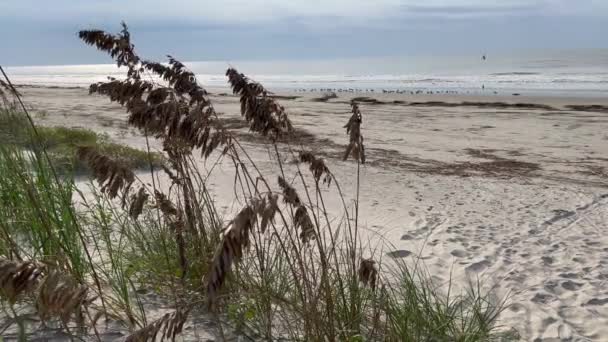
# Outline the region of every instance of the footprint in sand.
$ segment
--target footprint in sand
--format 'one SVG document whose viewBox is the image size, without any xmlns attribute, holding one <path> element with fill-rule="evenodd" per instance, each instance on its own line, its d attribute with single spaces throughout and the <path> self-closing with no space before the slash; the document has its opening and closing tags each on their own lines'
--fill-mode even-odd
<svg viewBox="0 0 608 342">
<path fill-rule="evenodd" d="M 395 258 L 404 258 L 409 256 L 413 253 L 411 251 L 405 250 L 397 250 L 395 251 L 389 252 L 386 254 L 390 257 Z"/>
<path fill-rule="evenodd" d="M 539 304 L 546 304 L 551 300 L 553 299 L 553 296 L 549 294 L 540 293 L 536 293 L 534 297 L 530 300 L 533 302 Z"/>
<path fill-rule="evenodd" d="M 417 219 L 412 225 L 417 229 L 411 230 L 402 236 L 401 240 L 410 240 L 426 236 L 438 226 L 442 223 L 439 215 L 435 214 L 436 215 L 430 215 L 426 217 Z"/>
<path fill-rule="evenodd" d="M 401 240 L 413 240 L 415 237 L 412 235 L 408 233 L 404 234 L 401 238 Z"/>
<path fill-rule="evenodd" d="M 513 304 L 508 306 L 507 309 L 511 311 L 512 312 L 520 312 L 525 311 L 525 306 L 521 304 L 517 303 L 513 303 Z"/>
<path fill-rule="evenodd" d="M 435 246 L 439 244 L 440 240 L 436 239 L 427 243 L 430 246 Z"/>
<path fill-rule="evenodd" d="M 600 298 L 594 298 L 590 300 L 586 303 L 582 305 L 585 306 L 603 306 L 607 304 L 608 304 L 608 298 L 598 299 Z"/>
<path fill-rule="evenodd" d="M 544 256 L 540 258 L 542 259 L 540 260 L 542 260 L 544 265 L 549 265 L 553 264 L 553 259 L 552 257 Z"/>
<path fill-rule="evenodd" d="M 555 209 L 557 210 L 553 210 L 554 216 L 546 221 L 545 220 L 545 225 L 551 225 L 559 221 L 570 217 L 576 215 L 576 213 L 575 212 L 561 209 Z"/>
<path fill-rule="evenodd" d="M 468 253 L 467 254 L 464 250 L 456 249 L 451 251 L 450 254 L 455 257 L 460 258 L 466 257 Z"/>
<path fill-rule="evenodd" d="M 566 281 L 561 284 L 562 288 L 563 288 L 570 291 L 576 291 L 582 287 L 583 285 L 584 284 L 574 282 L 569 280 L 570 281 Z"/>
<path fill-rule="evenodd" d="M 596 247 L 601 245 L 601 243 L 597 241 L 585 241 L 585 244 L 588 246 L 592 247 Z"/>
<path fill-rule="evenodd" d="M 472 264 L 465 268 L 466 271 L 469 272 L 473 272 L 477 273 L 481 272 L 486 269 L 491 265 L 491 262 L 487 260 L 483 260 Z"/>
<path fill-rule="evenodd" d="M 544 283 L 544 289 L 549 292 L 551 293 L 555 293 L 555 288 L 557 288 L 558 284 L 558 282 L 554 280 L 549 280 Z"/>
</svg>

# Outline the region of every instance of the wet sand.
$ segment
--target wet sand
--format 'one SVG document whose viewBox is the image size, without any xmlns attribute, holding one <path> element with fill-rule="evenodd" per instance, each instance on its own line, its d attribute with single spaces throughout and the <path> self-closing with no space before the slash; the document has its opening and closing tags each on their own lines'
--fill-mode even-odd
<svg viewBox="0 0 608 342">
<path fill-rule="evenodd" d="M 368 163 L 361 170 L 361 222 L 369 244 L 380 246 L 383 259 L 406 258 L 413 261 L 419 258 L 439 285 L 446 283 L 451 275 L 460 284 L 479 279 L 496 287 L 499 296 L 509 294 L 510 307 L 501 317 L 501 325 L 516 328 L 524 340 L 601 340 L 608 335 L 608 114 L 608 100 L 577 98 L 384 94 L 341 94 L 326 102 L 312 101 L 323 94 L 292 93 L 281 99 L 296 127 L 304 132 L 302 145 L 327 159 L 328 165 L 337 176 L 349 202 L 354 199 L 356 163 L 340 161 L 347 139 L 343 127 L 350 115 L 348 102 L 354 97 L 366 96 L 376 99 L 361 104 Z M 145 142 L 139 133 L 127 126 L 125 111 L 101 96 L 88 96 L 86 89 L 20 88 L 27 104 L 35 113 L 35 119 L 39 124 L 87 128 L 108 134 L 113 140 L 143 149 Z M 211 97 L 216 109 L 239 136 L 255 161 L 267 175 L 278 175 L 278 166 L 269 160 L 269 145 L 247 131 L 239 116 L 238 98 L 228 95 L 215 95 Z M 209 181 L 226 219 L 239 205 L 232 196 L 233 171 L 229 163 L 222 163 Z M 328 207 L 339 217 L 340 203 L 337 198 L 328 198 Z"/>
</svg>

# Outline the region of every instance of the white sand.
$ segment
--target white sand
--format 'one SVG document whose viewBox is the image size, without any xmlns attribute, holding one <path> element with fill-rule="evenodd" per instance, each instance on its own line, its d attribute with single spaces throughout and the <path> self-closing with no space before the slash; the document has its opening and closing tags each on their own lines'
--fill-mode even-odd
<svg viewBox="0 0 608 342">
<path fill-rule="evenodd" d="M 501 325 L 516 328 L 524 340 L 608 340 L 608 113 L 565 110 L 568 104 L 605 104 L 596 100 L 510 97 L 488 97 L 478 98 L 377 94 L 371 95 L 382 101 L 493 101 L 549 104 L 558 110 L 461 107 L 416 107 L 392 104 L 360 106 L 364 116 L 363 129 L 369 163 L 362 168 L 361 221 L 373 242 L 380 235 L 395 247 L 385 247 L 384 253 L 396 251 L 410 259 L 420 254 L 431 275 L 441 284 L 452 276 L 460 283 L 479 278 L 496 287 L 500 295 L 510 294 L 510 307 L 501 318 Z M 115 140 L 143 148 L 143 140 L 124 124 L 126 113 L 103 97 L 89 96 L 84 89 L 63 89 L 23 88 L 23 93 L 29 106 L 46 114 L 36 116 L 41 124 L 84 127 L 107 133 Z M 282 100 L 296 126 L 314 134 L 316 138 L 307 147 L 326 156 L 329 167 L 337 174 L 349 200 L 353 197 L 355 164 L 332 158 L 341 154 L 347 138 L 342 127 L 350 115 L 346 95 L 327 103 L 312 102 L 307 96 L 293 100 Z M 256 161 L 270 174 L 277 174 L 277 166 L 269 163 L 266 147 L 250 141 L 246 143 Z M 237 98 L 213 96 L 215 108 L 229 117 L 238 117 Z M 217 190 L 232 189 L 233 174 L 226 164 L 211 180 Z M 233 204 L 229 191 L 217 191 L 219 203 L 229 212 Z M 340 208 L 337 199 L 330 200 L 330 208 Z"/>
</svg>

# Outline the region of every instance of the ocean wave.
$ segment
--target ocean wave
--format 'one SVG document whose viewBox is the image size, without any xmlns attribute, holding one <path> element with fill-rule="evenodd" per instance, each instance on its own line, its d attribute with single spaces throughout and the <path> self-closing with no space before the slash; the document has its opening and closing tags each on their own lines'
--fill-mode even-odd
<svg viewBox="0 0 608 342">
<path fill-rule="evenodd" d="M 541 75 L 541 73 L 535 72 L 500 72 L 498 73 L 493 73 L 489 75 L 492 76 L 526 76 L 537 75 Z"/>
<path fill-rule="evenodd" d="M 608 83 L 608 80 L 584 80 L 564 79 L 556 79 L 551 81 L 551 83 L 573 84 L 604 84 Z"/>
<path fill-rule="evenodd" d="M 424 83 L 455 83 L 460 81 L 446 79 L 430 78 L 424 78 L 422 79 L 404 79 L 394 81 L 397 83 L 407 84 Z"/>
</svg>

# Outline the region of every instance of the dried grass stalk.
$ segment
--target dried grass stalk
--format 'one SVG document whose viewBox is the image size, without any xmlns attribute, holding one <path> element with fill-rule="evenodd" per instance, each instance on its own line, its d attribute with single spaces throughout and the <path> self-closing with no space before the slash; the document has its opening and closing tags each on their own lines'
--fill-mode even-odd
<svg viewBox="0 0 608 342">
<path fill-rule="evenodd" d="M 270 193 L 266 197 L 260 198 L 256 198 L 251 201 L 251 207 L 257 215 L 261 217 L 260 230 L 263 234 L 265 232 L 269 224 L 274 223 L 274 219 L 275 215 L 279 210 L 277 202 L 278 202 L 278 195 Z"/>
<path fill-rule="evenodd" d="M 357 103 L 353 102 L 351 103 L 352 111 L 352 115 L 347 123 L 344 127 L 349 135 L 349 144 L 345 152 L 343 159 L 346 161 L 351 153 L 354 158 L 364 164 L 366 159 L 365 156 L 365 151 L 363 142 L 363 138 L 361 134 L 361 130 L 362 116 Z"/>
<path fill-rule="evenodd" d="M 249 234 L 256 221 L 256 213 L 249 205 L 239 212 L 236 217 L 232 220 L 224 234 L 221 242 L 217 249 L 211 266 L 211 270 L 207 276 L 206 282 L 207 286 L 207 299 L 209 306 L 213 306 L 217 299 L 222 286 L 225 281 L 227 275 L 231 269 L 233 262 L 237 262 L 243 257 L 243 252 L 249 245 Z"/>
<path fill-rule="evenodd" d="M 89 94 L 98 94 L 108 96 L 112 102 L 116 102 L 122 105 L 135 105 L 135 101 L 142 98 L 154 89 L 154 84 L 148 81 L 125 79 L 127 80 L 119 80 L 111 78 L 108 82 L 100 82 L 89 85 Z"/>
<path fill-rule="evenodd" d="M 124 22 L 121 23 L 122 29 L 120 33 L 116 35 L 109 34 L 100 30 L 84 30 L 79 32 L 79 38 L 89 45 L 96 46 L 98 49 L 106 52 L 117 61 L 118 66 L 125 66 L 129 67 L 129 77 L 139 77 L 139 72 L 142 71 L 135 68 L 138 64 L 140 60 L 134 51 L 134 47 L 130 40 L 130 35 L 127 26 Z"/>
<path fill-rule="evenodd" d="M 280 176 L 279 175 L 278 180 L 279 185 L 282 189 L 284 202 L 293 206 L 296 210 L 294 216 L 294 225 L 296 229 L 300 229 L 300 238 L 304 243 L 308 243 L 310 240 L 315 238 L 315 233 L 314 226 L 310 218 L 308 211 L 301 201 L 295 189 Z"/>
<path fill-rule="evenodd" d="M 177 208 L 170 200 L 166 195 L 155 189 L 156 208 L 160 209 L 161 212 L 168 218 L 177 217 L 179 213 Z"/>
<path fill-rule="evenodd" d="M 376 262 L 371 259 L 361 259 L 360 266 L 358 272 L 359 279 L 365 286 L 369 286 L 373 291 L 376 287 L 377 279 L 378 275 L 378 271 L 376 267 Z"/>
<path fill-rule="evenodd" d="M 14 303 L 20 294 L 30 292 L 37 287 L 44 273 L 43 271 L 43 267 L 31 262 L 23 262 L 4 259 L 0 259 L 0 294 L 12 303 Z"/>
<path fill-rule="evenodd" d="M 190 99 L 190 105 L 197 104 L 208 105 L 207 92 L 197 83 L 195 75 L 185 67 L 185 65 L 169 55 L 169 67 L 160 63 L 145 61 L 142 63 L 144 68 L 153 72 L 159 76 L 164 80 L 168 82 L 169 86 L 175 90 L 178 95 L 187 95 Z"/>
<path fill-rule="evenodd" d="M 189 311 L 178 310 L 174 312 L 166 314 L 162 317 L 145 327 L 134 332 L 125 339 L 125 342 L 152 342 L 157 341 L 158 334 L 160 334 L 160 341 L 164 341 L 168 340 L 175 341 L 175 339 L 182 331 L 185 323 L 188 317 Z"/>
<path fill-rule="evenodd" d="M 51 271 L 40 286 L 39 293 L 36 304 L 38 313 L 42 320 L 46 320 L 53 317 L 58 317 L 64 322 L 68 322 L 74 314 L 78 320 L 82 320 L 82 307 L 89 303 L 94 299 L 88 298 L 88 287 L 79 283 L 73 278 L 56 271 Z"/>
<path fill-rule="evenodd" d="M 168 177 L 172 180 L 173 184 L 181 184 L 181 180 L 178 177 L 167 165 L 163 164 L 161 166 L 162 169 Z"/>
<path fill-rule="evenodd" d="M 7 83 L 2 80 L 0 80 L 0 99 L 2 99 L 2 103 L 6 106 L 8 107 L 10 102 L 8 99 L 7 93 L 8 94 L 12 94 L 12 90 Z"/>
<path fill-rule="evenodd" d="M 134 173 L 128 168 L 121 163 L 110 158 L 98 152 L 94 147 L 79 147 L 77 151 L 77 155 L 80 160 L 86 163 L 89 168 L 92 172 L 94 177 L 102 188 L 101 191 L 106 193 L 111 198 L 115 198 L 121 189 L 125 195 L 136 178 Z"/>
<path fill-rule="evenodd" d="M 207 93 L 197 82 L 193 73 L 181 63 L 169 55 L 169 66 L 154 62 L 142 60 L 135 52 L 127 27 L 123 24 L 123 30 L 116 35 L 97 30 L 81 31 L 78 36 L 86 43 L 106 52 L 116 60 L 118 66 L 125 66 L 129 68 L 127 80 L 111 79 L 107 82 L 101 82 L 91 85 L 90 92 L 108 96 L 111 100 L 125 106 L 129 114 L 128 123 L 165 141 L 179 142 L 190 149 L 200 148 L 203 156 L 207 157 L 219 146 L 225 146 L 224 154 L 231 144 L 231 136 L 222 126 L 213 107 L 207 97 Z M 160 86 L 141 79 L 140 74 L 147 69 L 167 81 L 168 86 Z"/>
<path fill-rule="evenodd" d="M 325 183 L 329 186 L 331 183 L 331 174 L 323 159 L 315 157 L 315 155 L 310 152 L 301 151 L 299 154 L 299 161 L 309 164 L 309 168 L 312 173 L 314 177 L 316 182 L 319 182 L 323 177 L 323 183 Z"/>
<path fill-rule="evenodd" d="M 283 177 L 279 176 L 278 179 L 278 183 L 282 190 L 284 202 L 289 204 L 295 207 L 300 206 L 302 202 L 301 202 L 299 197 L 295 189 L 289 184 L 286 181 Z"/>
<path fill-rule="evenodd" d="M 166 195 L 156 190 L 155 192 L 156 206 L 163 214 L 166 221 L 172 232 L 175 236 L 176 245 L 177 247 L 180 267 L 182 271 L 182 277 L 185 277 L 187 270 L 186 243 L 184 236 L 184 220 L 182 212 L 177 207 Z"/>
<path fill-rule="evenodd" d="M 302 204 L 296 210 L 294 217 L 294 223 L 296 227 L 300 229 L 300 238 L 303 243 L 307 243 L 311 240 L 316 238 L 314 227 L 307 210 Z"/>
<path fill-rule="evenodd" d="M 174 232 L 178 253 L 179 262 L 182 273 L 182 278 L 184 278 L 186 274 L 188 268 L 188 264 L 186 254 L 186 242 L 184 238 L 184 222 L 181 214 L 177 219 L 170 223 L 171 230 Z"/>
<path fill-rule="evenodd" d="M 145 202 L 149 199 L 149 195 L 143 186 L 138 190 L 138 192 L 132 195 L 129 207 L 129 216 L 135 220 L 136 220 L 142 212 Z"/>
<path fill-rule="evenodd" d="M 4 81 L 0 79 L 0 92 L 5 90 L 9 92 L 11 92 L 11 89 L 8 84 Z"/>
<path fill-rule="evenodd" d="M 247 78 L 244 74 L 240 73 L 236 69 L 230 68 L 225 72 L 234 94 L 240 95 L 241 113 L 250 125 L 250 130 L 272 138 L 274 140 L 293 131 L 293 127 L 285 111 L 284 107 L 280 105 L 271 97 L 266 89 L 262 85 Z"/>
<path fill-rule="evenodd" d="M 208 157 L 212 151 L 221 145 L 229 145 L 231 141 L 231 136 L 223 127 L 209 101 L 204 97 L 205 91 L 198 86 L 197 90 L 190 91 L 195 98 L 184 95 L 169 87 L 155 87 L 152 83 L 136 79 L 128 79 L 126 80 L 112 80 L 91 85 L 89 92 L 108 96 L 111 100 L 125 106 L 129 114 L 128 123 L 163 140 L 163 145 L 178 146 L 189 153 L 192 148 L 200 148 L 203 156 Z"/>
<path fill-rule="evenodd" d="M 265 204 L 262 210 L 259 214 L 262 219 L 260 224 L 260 228 L 263 234 L 264 233 L 268 225 L 274 223 L 274 219 L 275 215 L 279 210 L 277 202 L 278 202 L 278 196 L 274 194 L 268 194 Z"/>
</svg>

